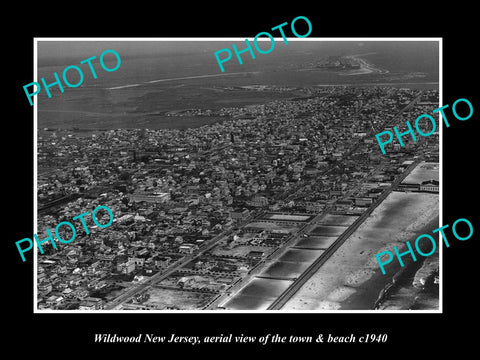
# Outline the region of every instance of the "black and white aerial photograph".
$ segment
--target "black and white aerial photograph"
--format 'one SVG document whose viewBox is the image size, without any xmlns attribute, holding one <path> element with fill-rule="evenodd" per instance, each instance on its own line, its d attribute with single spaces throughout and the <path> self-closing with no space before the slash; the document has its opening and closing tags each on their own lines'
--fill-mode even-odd
<svg viewBox="0 0 480 360">
<path fill-rule="evenodd" d="M 298 356 L 371 358 L 406 353 L 415 358 L 432 358 L 460 345 L 465 353 L 474 350 L 477 332 L 464 327 L 475 320 L 479 225 L 476 180 L 479 111 L 475 12 L 472 5 L 460 2 L 443 7 L 405 1 L 380 5 L 364 2 L 269 3 L 250 5 L 246 3 L 141 3 L 88 5 L 33 3 L 7 15 L 16 21 L 1 23 L 4 30 L 2 180 L 4 192 L 3 245 L 5 263 L 4 314 L 6 351 L 33 348 L 38 359 L 60 356 L 124 358 L 222 358 L 248 355 L 248 359 Z"/>
<path fill-rule="evenodd" d="M 396 258 L 381 270 L 376 253 L 408 250 L 405 243 L 439 227 L 439 130 L 426 120 L 419 125 L 429 137 L 407 134 L 385 146 L 384 155 L 374 135 L 396 127 L 402 132 L 420 116 L 439 108 L 440 39 L 292 39 L 286 44 L 282 39 L 258 41 L 259 48 L 275 48 L 268 54 L 240 53 L 243 65 L 234 57 L 220 67 L 213 53 L 224 48 L 248 48 L 242 39 L 216 41 L 211 39 L 101 40 L 40 39 L 36 41 L 38 82 L 53 83 L 55 72 L 79 87 L 53 86 L 37 95 L 37 233 L 40 240 L 64 220 L 76 226 L 75 235 L 68 225 L 57 229 L 61 239 L 74 239 L 66 244 L 57 241 L 57 249 L 45 242 L 36 257 L 36 302 L 38 310 L 79 311 L 129 310 L 134 311 L 247 311 L 440 310 L 441 281 L 438 251 L 428 257 L 404 255 L 402 265 Z M 109 228 L 97 227 L 89 214 L 84 217 L 86 228 L 72 217 L 106 205 L 114 215 Z M 104 225 L 109 219 L 108 213 L 99 211 L 97 216 Z M 91 70 L 82 61 L 96 55 Z M 80 71 L 63 72 L 66 67 L 76 63 Z"/>
</svg>

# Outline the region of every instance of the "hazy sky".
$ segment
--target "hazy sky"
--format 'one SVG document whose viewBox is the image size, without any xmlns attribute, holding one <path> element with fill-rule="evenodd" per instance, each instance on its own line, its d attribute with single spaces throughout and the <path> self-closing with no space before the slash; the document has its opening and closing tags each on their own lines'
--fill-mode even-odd
<svg viewBox="0 0 480 360">
<path fill-rule="evenodd" d="M 230 46 L 232 42 L 192 41 L 98 41 L 42 41 L 38 43 L 38 57 L 40 66 L 45 65 L 60 64 L 67 63 L 74 58 L 79 60 L 77 62 L 95 55 L 100 56 L 103 51 L 109 49 L 113 49 L 120 55 L 122 59 L 131 57 L 144 56 L 172 56 L 176 54 L 200 53 L 204 52 L 213 53 L 222 48 Z"/>
<path fill-rule="evenodd" d="M 214 52 L 226 48 L 232 49 L 232 65 L 236 60 L 232 48 L 232 43 L 236 43 L 239 50 L 247 48 L 243 38 L 236 41 L 214 41 L 210 40 L 184 41 L 175 40 L 165 41 L 139 41 L 135 40 L 105 41 L 72 41 L 68 39 L 60 41 L 38 41 L 38 63 L 39 67 L 53 65 L 71 65 L 96 55 L 98 59 L 103 51 L 110 49 L 115 50 L 124 61 L 130 58 L 153 57 L 160 57 L 164 60 L 174 62 L 182 60 L 174 56 L 183 55 L 183 59 L 187 58 L 190 62 L 201 61 L 215 64 Z M 289 58 L 308 57 L 320 58 L 325 55 L 348 55 L 374 52 L 389 54 L 393 61 L 398 57 L 398 61 L 405 61 L 405 59 L 422 61 L 426 59 L 433 61 L 438 58 L 438 42 L 412 41 L 370 41 L 366 40 L 352 41 L 323 41 L 311 39 L 307 41 L 295 41 L 289 38 L 288 46 L 280 37 L 272 52 L 268 54 L 258 54 L 255 63 L 265 62 L 273 62 L 283 57 Z M 268 49 L 269 44 L 265 43 L 259 46 L 264 49 Z M 244 53 L 241 58 L 247 58 L 250 54 Z M 268 38 L 263 39 L 269 42 Z"/>
</svg>

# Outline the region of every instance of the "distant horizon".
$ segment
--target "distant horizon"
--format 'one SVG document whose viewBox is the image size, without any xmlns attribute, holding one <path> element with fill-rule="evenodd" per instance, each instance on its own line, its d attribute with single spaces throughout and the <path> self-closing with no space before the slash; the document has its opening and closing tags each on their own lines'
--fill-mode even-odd
<svg viewBox="0 0 480 360">
<path fill-rule="evenodd" d="M 237 37 L 219 40 L 210 38 L 200 38 L 196 40 L 185 40 L 165 38 L 158 38 L 146 41 L 126 40 L 78 40 L 74 38 L 70 40 L 53 41 L 37 39 L 38 49 L 38 63 L 39 67 L 71 64 L 95 55 L 99 56 L 105 49 L 113 49 L 121 54 L 122 59 L 139 58 L 157 56 L 193 55 L 208 54 L 214 59 L 213 52 L 223 48 L 231 48 L 232 43 L 236 44 L 239 49 L 243 49 L 245 38 Z M 307 38 L 303 39 L 293 38 L 288 38 L 288 45 L 284 43 L 282 38 L 275 38 L 275 49 L 269 54 L 257 54 L 258 60 L 273 57 L 277 54 L 283 56 L 288 54 L 288 52 L 324 50 L 328 52 L 334 51 L 339 52 L 339 56 L 348 55 L 353 49 L 357 49 L 361 52 L 373 49 L 378 50 L 382 47 L 386 50 L 393 50 L 391 44 L 396 49 L 410 52 L 413 50 L 423 52 L 428 48 L 438 53 L 439 40 L 395 40 L 395 38 L 382 40 L 368 40 L 368 38 L 359 38 L 355 41 L 330 38 Z M 259 41 L 269 41 L 260 37 Z M 320 43 L 322 49 L 318 48 Z"/>
<path fill-rule="evenodd" d="M 230 92 L 228 88 L 257 85 L 297 88 L 339 85 L 360 86 L 365 85 L 419 87 L 439 87 L 440 54 L 441 44 L 439 40 L 355 40 L 326 40 L 319 38 L 290 40 L 286 45 L 281 37 L 270 54 L 257 54 L 253 60 L 248 52 L 242 54 L 243 64 L 239 64 L 235 56 L 225 65 L 225 73 L 220 70 L 213 52 L 226 48 L 232 48 L 232 43 L 236 44 L 239 50 L 246 48 L 244 41 L 205 39 L 194 40 L 106 41 L 38 41 L 38 58 L 37 81 L 44 77 L 47 83 L 53 83 L 55 71 L 60 76 L 67 66 L 78 65 L 84 73 L 83 84 L 75 89 L 66 87 L 62 93 L 56 85 L 51 88 L 52 98 L 48 98 L 44 90 L 35 97 L 38 102 L 38 125 L 42 127 L 69 127 L 73 124 L 80 127 L 105 128 L 174 126 L 165 114 L 169 112 L 196 108 L 213 110 L 231 106 L 242 106 L 302 95 L 293 91 L 289 94 L 275 91 L 257 92 Z M 323 69 L 315 66 L 318 61 L 333 56 L 355 56 L 361 59 L 364 68 L 358 71 Z M 121 58 L 121 66 L 114 72 L 104 72 L 99 63 L 99 56 L 107 49 L 115 50 Z M 87 64 L 80 65 L 80 61 L 93 57 L 97 58 L 91 62 L 99 75 L 94 79 Z"/>
</svg>

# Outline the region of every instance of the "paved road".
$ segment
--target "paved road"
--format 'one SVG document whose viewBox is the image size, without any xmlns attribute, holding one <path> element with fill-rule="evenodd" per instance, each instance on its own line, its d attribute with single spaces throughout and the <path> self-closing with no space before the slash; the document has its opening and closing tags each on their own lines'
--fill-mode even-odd
<svg viewBox="0 0 480 360">
<path fill-rule="evenodd" d="M 399 177 L 393 182 L 391 187 L 382 193 L 378 200 L 349 227 L 311 266 L 295 280 L 293 284 L 272 303 L 268 309 L 280 309 L 318 269 L 358 227 L 370 214 L 410 172 L 420 161 L 416 161 Z M 222 239 L 232 233 L 234 229 L 229 229 L 213 238 L 196 253 L 185 257 L 178 261 L 165 272 L 155 274 L 149 279 L 139 285 L 127 290 L 114 300 L 106 305 L 105 309 L 112 309 L 131 298 L 146 288 L 154 284 L 163 280 L 182 267 L 191 261 L 197 258 L 217 244 Z M 323 211 L 302 228 L 294 236 L 295 239 L 310 231 L 313 227 L 315 222 L 322 216 L 326 215 L 330 208 Z M 345 158 L 349 157 L 358 148 L 363 145 L 363 141 L 357 141 L 351 149 L 345 154 Z M 422 92 L 397 113 L 400 114 L 409 108 L 421 98 Z M 207 154 L 225 149 L 233 144 L 229 143 L 221 147 L 205 151 L 201 154 Z M 289 200 L 305 189 L 301 186 L 286 198 Z M 253 220 L 251 217 L 244 221 L 240 227 Z M 326 174 L 332 170 L 332 167 L 323 171 L 322 175 Z M 283 249 L 287 248 L 288 244 L 292 244 L 291 238 L 286 245 Z M 367 134 L 374 133 L 372 128 Z"/>
<path fill-rule="evenodd" d="M 142 283 L 127 290 L 117 297 L 117 298 L 106 304 L 105 309 L 110 310 L 127 301 L 143 290 L 165 279 L 176 271 L 202 255 L 211 249 L 220 241 L 234 232 L 234 228 L 229 228 L 206 242 L 196 253 L 184 257 L 173 264 L 164 272 L 160 272 L 154 275 Z M 254 219 L 253 217 L 249 217 L 237 226 L 241 227 Z M 260 213 L 254 217 L 258 217 L 263 215 Z"/>
<path fill-rule="evenodd" d="M 160 272 L 154 275 L 144 282 L 134 287 L 127 290 L 105 306 L 105 309 L 112 309 L 124 302 L 125 302 L 140 292 L 156 283 L 160 282 L 191 261 L 197 258 L 212 248 L 219 241 L 233 232 L 233 229 L 229 229 L 211 239 L 201 247 L 199 251 L 194 254 L 186 256 L 173 264 L 164 272 Z"/>
<path fill-rule="evenodd" d="M 383 192 L 376 202 L 365 211 L 320 257 L 285 290 L 269 307 L 268 310 L 280 309 L 298 290 L 343 243 L 371 213 L 411 171 L 420 162 L 417 160 L 400 175 L 392 184 L 390 188 Z M 315 227 L 317 222 L 331 211 L 333 205 L 327 207 L 320 213 L 299 229 L 297 233 L 292 235 L 292 237 L 267 260 L 270 262 L 274 261 L 290 247 L 302 236 L 309 233 Z M 256 274 L 251 274 L 243 279 L 230 290 L 231 294 L 239 291 Z M 423 90 L 411 102 L 398 111 L 397 115 L 393 117 L 392 123 L 401 114 L 413 106 L 421 97 Z M 348 158 L 352 154 L 359 148 L 364 145 L 363 140 L 359 140 L 344 154 L 344 158 Z M 304 186 L 299 186 L 288 196 L 285 201 L 293 200 L 300 192 L 304 191 Z M 224 297 L 221 297 L 209 304 L 209 309 L 214 308 Z M 320 176 L 328 174 L 333 168 L 323 170 Z M 367 131 L 367 136 L 373 136 L 374 129 Z M 380 170 L 376 168 L 371 171 L 373 172 Z M 257 272 L 262 272 L 262 268 Z M 361 110 L 360 108 L 355 115 Z M 262 264 L 266 264 L 265 260 Z"/>
<path fill-rule="evenodd" d="M 421 160 L 418 160 L 413 163 L 398 177 L 395 180 L 387 190 L 383 192 L 376 202 L 369 207 L 352 225 L 350 225 L 346 231 L 340 235 L 338 239 L 320 256 L 284 291 L 266 310 L 280 310 L 288 301 L 306 282 L 328 259 L 345 241 L 368 217 L 379 204 L 383 201 L 418 164 Z"/>
</svg>

